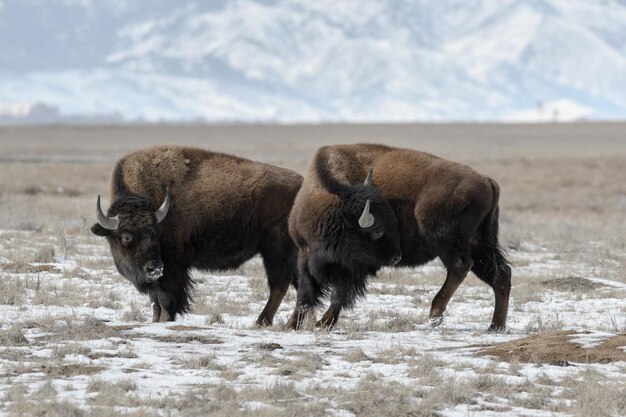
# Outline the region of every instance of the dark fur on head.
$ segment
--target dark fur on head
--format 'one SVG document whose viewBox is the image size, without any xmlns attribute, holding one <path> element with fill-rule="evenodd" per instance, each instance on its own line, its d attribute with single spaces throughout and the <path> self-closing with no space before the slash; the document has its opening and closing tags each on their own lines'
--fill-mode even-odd
<svg viewBox="0 0 626 417">
<path fill-rule="evenodd" d="M 106 213 L 108 217 L 118 216 L 120 223 L 116 230 L 109 230 L 96 223 L 92 226 L 91 231 L 97 235 L 106 237 L 110 245 L 114 261 L 119 272 L 126 278 L 141 292 L 146 294 L 158 288 L 158 282 L 153 279 L 146 273 L 145 266 L 151 263 L 161 268 L 163 264 L 160 254 L 161 251 L 159 241 L 161 233 L 161 226 L 154 217 L 154 213 L 157 207 L 153 201 L 146 196 L 126 191 L 116 196 L 115 200 Z M 188 296 L 183 302 L 185 312 L 189 305 Z M 131 240 L 127 243 L 124 239 L 130 236 Z"/>
</svg>

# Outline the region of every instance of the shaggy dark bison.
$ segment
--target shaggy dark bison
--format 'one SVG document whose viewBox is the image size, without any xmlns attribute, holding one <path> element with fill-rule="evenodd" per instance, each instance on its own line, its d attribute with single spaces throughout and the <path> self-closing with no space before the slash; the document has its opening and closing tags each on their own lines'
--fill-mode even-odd
<svg viewBox="0 0 626 417">
<path fill-rule="evenodd" d="M 299 249 L 298 261 L 299 281 L 297 306 L 287 326 L 298 329 L 309 312 L 320 304 L 320 298 L 330 292 L 330 306 L 317 325 L 329 328 L 335 324 L 343 307 L 352 307 L 356 298 L 364 295 L 367 277 L 384 266 L 417 266 L 439 257 L 447 269 L 447 276 L 444 284 L 433 300 L 430 315 L 431 325 L 440 325 L 448 302 L 470 269 L 495 292 L 495 309 L 489 330 L 505 329 L 512 272 L 497 242 L 499 188 L 496 182 L 466 166 L 418 151 L 368 144 L 327 146 L 320 148 L 308 166 L 304 181 L 290 214 L 289 231 Z"/>
<path fill-rule="evenodd" d="M 148 294 L 153 306 L 153 321 L 174 321 L 177 315 L 189 311 L 193 281 L 189 274 L 190 269 L 219 270 L 237 267 L 256 254 L 262 255 L 270 290 L 269 299 L 257 322 L 260 326 L 270 324 L 290 284 L 297 284 L 297 250 L 289 236 L 287 218 L 296 194 L 302 183 L 302 176 L 289 170 L 224 154 L 176 146 L 161 146 L 134 152 L 118 161 L 112 175 L 110 193 L 111 205 L 106 216 L 101 209 L 99 195 L 97 205 L 97 222 L 91 229 L 93 233 L 107 238 L 116 267 L 141 293 Z"/>
</svg>

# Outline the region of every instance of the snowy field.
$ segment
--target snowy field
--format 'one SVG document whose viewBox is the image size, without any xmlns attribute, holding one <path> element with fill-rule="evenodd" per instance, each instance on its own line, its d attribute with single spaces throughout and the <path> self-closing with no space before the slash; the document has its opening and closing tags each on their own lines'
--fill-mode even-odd
<svg viewBox="0 0 626 417">
<path fill-rule="evenodd" d="M 626 416 L 626 235 L 622 232 L 626 213 L 626 186 L 622 180 L 626 164 L 625 125 L 591 125 L 578 130 L 598 141 L 563 133 L 558 127 L 508 127 L 497 134 L 478 126 L 464 129 L 469 140 L 459 148 L 454 128 L 440 130 L 396 127 L 377 140 L 425 150 L 465 162 L 497 179 L 501 187 L 501 239 L 515 268 L 507 333 L 485 333 L 494 307 L 491 290 L 470 274 L 451 301 L 443 325 L 431 329 L 426 318 L 431 301 L 446 275 L 438 261 L 417 269 L 385 269 L 370 281 L 368 297 L 341 317 L 333 332 L 314 330 L 295 332 L 281 329 L 294 307 L 295 293 L 291 289 L 271 328 L 258 329 L 253 325 L 268 296 L 261 259 L 253 259 L 240 269 L 218 273 L 195 273 L 196 287 L 193 312 L 174 323 L 150 324 L 150 303 L 115 271 L 106 241 L 88 233 L 95 216 L 95 195 L 105 194 L 114 159 L 129 150 L 153 142 L 168 142 L 148 128 L 36 129 L 0 130 L 0 416 L 42 415 L 49 416 L 199 416 L 203 415 L 306 416 Z M 360 136 L 358 127 L 345 128 L 351 135 L 310 127 L 264 130 L 256 137 L 232 127 L 230 141 L 221 129 L 208 127 L 176 131 L 169 142 L 193 144 L 281 164 L 300 171 L 319 142 L 298 140 L 324 134 L 325 142 L 344 142 Z M 92 137 L 110 137 L 107 148 Z"/>
</svg>

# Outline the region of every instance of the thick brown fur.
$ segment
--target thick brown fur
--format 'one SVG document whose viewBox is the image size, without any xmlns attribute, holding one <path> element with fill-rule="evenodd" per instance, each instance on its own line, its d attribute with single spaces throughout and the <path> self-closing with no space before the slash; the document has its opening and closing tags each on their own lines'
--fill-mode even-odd
<svg viewBox="0 0 626 417">
<path fill-rule="evenodd" d="M 371 271 L 362 268 L 354 274 L 349 271 L 349 265 L 359 261 L 368 255 L 354 250 L 354 241 L 367 240 L 367 236 L 349 236 L 347 248 L 335 244 L 333 249 L 328 249 L 326 240 L 335 239 L 329 231 L 337 218 L 345 217 L 346 190 L 356 190 L 363 182 L 369 168 L 373 168 L 373 188 L 380 191 L 397 219 L 397 232 L 394 237 L 392 223 L 386 220 L 380 224 L 390 236 L 390 240 L 397 239 L 401 248 L 402 259 L 397 266 L 417 266 L 439 257 L 446 267 L 448 274 L 444 285 L 433 301 L 430 315 L 433 325 L 440 324 L 449 299 L 470 270 L 494 289 L 496 305 L 490 329 L 499 330 L 505 327 L 510 287 L 511 270 L 497 242 L 499 186 L 496 182 L 465 165 L 443 159 L 427 153 L 372 144 L 326 146 L 320 148 L 308 166 L 303 185 L 297 196 L 291 212 L 289 230 L 299 249 L 299 265 L 300 277 L 297 308 L 289 324 L 298 328 L 307 311 L 319 304 L 319 297 L 331 291 L 331 305 L 319 325 L 331 327 L 336 321 L 342 306 L 351 307 L 354 298 L 363 295 L 367 274 L 389 264 L 389 248 L 394 245 L 381 239 L 380 263 L 371 262 Z M 326 267 L 317 266 L 321 246 L 325 247 L 323 256 Z M 385 206 L 380 202 L 378 212 L 372 212 L 377 219 L 385 214 Z M 357 227 L 346 233 L 361 233 Z M 346 291 L 345 287 L 354 287 L 357 291 Z M 361 197 L 361 206 L 365 204 L 365 197 Z"/>
<path fill-rule="evenodd" d="M 109 216 L 119 215 L 120 225 L 117 232 L 105 230 L 96 223 L 91 230 L 108 238 L 117 268 L 142 292 L 149 294 L 153 307 L 155 321 L 174 320 L 177 314 L 184 313 L 189 309 L 193 282 L 189 274 L 189 269 L 216 270 L 236 268 L 256 254 L 261 254 L 266 269 L 271 296 L 257 323 L 263 325 L 271 324 L 275 313 L 290 284 L 297 285 L 296 249 L 288 234 L 287 216 L 303 180 L 300 175 L 290 170 L 229 155 L 194 148 L 166 145 L 141 150 L 124 157 L 117 162 L 111 179 Z M 125 248 L 120 242 L 121 231 L 130 228 L 137 236 L 141 227 L 157 232 L 164 275 L 155 283 L 144 282 L 136 266 L 124 267 L 124 262 L 131 263 L 139 257 L 131 248 Z M 169 211 L 160 225 L 148 218 L 164 199 L 166 187 L 169 187 L 171 200 Z"/>
</svg>

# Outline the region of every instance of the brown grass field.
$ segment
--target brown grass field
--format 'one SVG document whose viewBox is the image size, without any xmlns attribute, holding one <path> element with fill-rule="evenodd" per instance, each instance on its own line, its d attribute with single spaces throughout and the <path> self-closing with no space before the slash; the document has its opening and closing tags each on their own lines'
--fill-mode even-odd
<svg viewBox="0 0 626 417">
<path fill-rule="evenodd" d="M 626 414 L 626 123 L 588 123 L 561 124 L 249 125 L 203 126 L 188 125 L 0 127 L 0 415 L 116 415 L 286 415 L 388 416 L 539 415 L 614 416 Z M 501 187 L 500 238 L 514 265 L 509 333 L 486 337 L 484 333 L 491 310 L 492 296 L 478 280 L 469 277 L 452 300 L 445 324 L 434 331 L 425 323 L 430 301 L 444 278 L 438 262 L 419 269 L 383 270 L 371 284 L 368 298 L 343 318 L 334 332 L 284 332 L 279 324 L 265 331 L 250 326 L 266 297 L 263 267 L 257 258 L 235 272 L 197 274 L 196 300 L 192 314 L 173 325 L 148 325 L 149 305 L 114 269 L 106 243 L 88 232 L 95 219 L 95 196 L 108 194 L 108 181 L 115 160 L 130 151 L 157 144 L 183 144 L 229 153 L 302 171 L 317 148 L 328 143 L 381 143 L 425 151 L 469 165 L 497 180 Z M 294 301 L 292 290 L 277 319 L 284 323 Z M 595 344 L 573 343 L 571 338 L 598 337 L 605 337 Z"/>
</svg>

